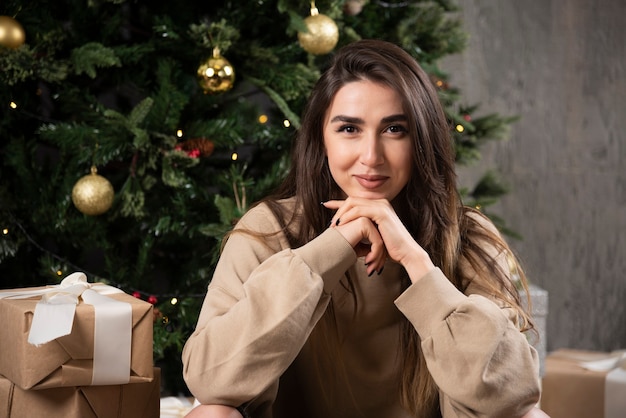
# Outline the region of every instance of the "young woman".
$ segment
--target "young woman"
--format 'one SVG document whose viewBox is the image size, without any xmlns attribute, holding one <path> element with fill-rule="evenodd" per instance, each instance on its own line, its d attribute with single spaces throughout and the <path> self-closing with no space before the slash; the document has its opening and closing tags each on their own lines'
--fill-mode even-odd
<svg viewBox="0 0 626 418">
<path fill-rule="evenodd" d="M 197 327 L 183 350 L 184 375 L 189 388 L 202 405 L 188 416 L 316 417 L 523 417 L 539 400 L 538 358 L 522 331 L 532 328 L 528 314 L 523 310 L 510 269 L 512 254 L 491 222 L 478 212 L 462 205 L 456 190 L 453 146 L 444 112 L 428 76 L 408 54 L 394 44 L 365 39 L 341 48 L 312 91 L 295 144 L 291 171 L 278 191 L 249 210 L 228 238 L 206 296 Z"/>
</svg>

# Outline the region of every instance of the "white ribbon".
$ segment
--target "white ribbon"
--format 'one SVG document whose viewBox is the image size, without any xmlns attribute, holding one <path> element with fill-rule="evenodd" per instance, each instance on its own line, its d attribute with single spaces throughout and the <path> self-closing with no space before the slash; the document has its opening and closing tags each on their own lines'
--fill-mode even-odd
<svg viewBox="0 0 626 418">
<path fill-rule="evenodd" d="M 41 295 L 41 299 L 36 305 L 28 340 L 31 344 L 40 345 L 71 333 L 76 309 L 80 296 L 86 304 L 93 305 L 95 318 L 94 329 L 94 344 L 92 385 L 110 385 L 125 384 L 130 381 L 130 373 L 132 334 L 132 308 L 130 304 L 112 299 L 104 295 L 124 293 L 120 290 L 103 284 L 89 284 L 84 273 L 76 272 L 64 278 L 60 285 L 50 286 L 43 289 L 26 290 L 15 292 L 1 292 L 0 298 L 23 299 Z"/>
<path fill-rule="evenodd" d="M 620 351 L 603 360 L 580 362 L 582 367 L 593 371 L 608 372 L 605 381 L 605 401 L 604 399 L 605 411 L 604 418 L 623 418 L 626 407 L 626 351 Z"/>
<path fill-rule="evenodd" d="M 160 399 L 160 418 L 183 418 L 196 406 L 200 404 L 195 399 L 193 405 L 187 398 L 171 397 L 164 397 Z"/>
</svg>

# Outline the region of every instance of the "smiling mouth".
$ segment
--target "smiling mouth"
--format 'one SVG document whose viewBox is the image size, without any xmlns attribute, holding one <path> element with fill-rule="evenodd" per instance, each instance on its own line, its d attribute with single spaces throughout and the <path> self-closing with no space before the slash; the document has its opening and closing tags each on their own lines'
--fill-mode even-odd
<svg viewBox="0 0 626 418">
<path fill-rule="evenodd" d="M 367 189 L 375 189 L 380 187 L 390 178 L 386 176 L 359 175 L 356 175 L 355 178 L 359 184 L 363 187 Z"/>
</svg>

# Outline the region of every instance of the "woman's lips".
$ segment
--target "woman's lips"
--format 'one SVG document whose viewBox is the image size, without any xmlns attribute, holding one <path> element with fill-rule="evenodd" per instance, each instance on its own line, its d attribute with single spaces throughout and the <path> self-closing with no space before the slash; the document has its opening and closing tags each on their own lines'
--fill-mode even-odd
<svg viewBox="0 0 626 418">
<path fill-rule="evenodd" d="M 388 180 L 388 176 L 372 175 L 355 175 L 354 177 L 361 186 L 367 189 L 375 189 L 380 187 Z"/>
</svg>

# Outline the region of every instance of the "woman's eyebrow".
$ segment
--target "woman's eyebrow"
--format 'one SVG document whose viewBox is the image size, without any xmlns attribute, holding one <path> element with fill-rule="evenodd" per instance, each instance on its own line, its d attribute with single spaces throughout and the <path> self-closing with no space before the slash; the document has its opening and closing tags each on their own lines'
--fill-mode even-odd
<svg viewBox="0 0 626 418">
<path fill-rule="evenodd" d="M 345 122 L 355 124 L 363 124 L 364 120 L 360 118 L 343 115 L 338 115 L 333 117 L 330 121 L 330 123 L 339 122 Z"/>
<path fill-rule="evenodd" d="M 393 115 L 385 117 L 380 121 L 383 123 L 387 123 L 401 121 L 407 121 L 408 119 L 406 115 L 402 114 L 395 114 L 397 115 Z"/>
<path fill-rule="evenodd" d="M 364 120 L 361 118 L 344 115 L 338 115 L 333 117 L 330 121 L 330 123 L 341 122 L 356 124 L 363 124 Z M 394 115 L 387 116 L 381 119 L 381 123 L 388 123 L 402 121 L 406 121 L 409 119 L 403 114 L 396 114 Z"/>
</svg>

